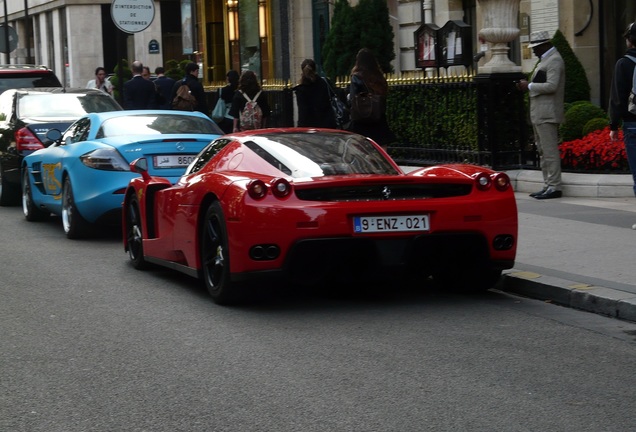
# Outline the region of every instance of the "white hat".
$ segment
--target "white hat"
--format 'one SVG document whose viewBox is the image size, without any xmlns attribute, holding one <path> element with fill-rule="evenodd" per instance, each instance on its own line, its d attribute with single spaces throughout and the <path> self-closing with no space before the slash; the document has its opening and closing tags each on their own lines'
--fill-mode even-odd
<svg viewBox="0 0 636 432">
<path fill-rule="evenodd" d="M 548 31 L 539 31 L 531 33 L 530 38 L 530 42 L 528 46 L 530 48 L 532 48 L 541 45 L 545 43 L 550 42 L 551 38 L 551 37 Z"/>
</svg>

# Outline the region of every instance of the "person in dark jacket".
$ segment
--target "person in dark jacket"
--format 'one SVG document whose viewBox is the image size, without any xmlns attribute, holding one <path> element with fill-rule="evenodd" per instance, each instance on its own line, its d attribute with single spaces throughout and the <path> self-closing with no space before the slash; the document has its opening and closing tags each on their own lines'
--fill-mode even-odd
<svg viewBox="0 0 636 432">
<path fill-rule="evenodd" d="M 371 93 L 383 96 L 385 102 L 388 91 L 388 84 L 386 79 L 377 60 L 372 51 L 366 48 L 362 48 L 357 52 L 355 63 L 351 73 L 351 78 L 349 100 L 352 101 L 358 93 Z M 356 121 L 352 120 L 349 127 L 350 131 L 369 137 L 386 150 L 388 145 L 396 141 L 396 137 L 389 127 L 385 111 L 383 112 L 380 120 L 375 122 Z"/>
<path fill-rule="evenodd" d="M 316 74 L 316 62 L 311 59 L 305 59 L 301 64 L 302 74 L 300 83 L 293 89 L 296 95 L 297 106 L 298 110 L 298 119 L 297 126 L 304 127 L 337 128 L 337 127 L 330 100 L 328 82 Z"/>
<path fill-rule="evenodd" d="M 185 83 L 189 86 L 190 92 L 195 98 L 197 102 L 195 110 L 209 116 L 209 111 L 203 87 L 198 78 L 199 67 L 195 62 L 191 62 L 186 65 L 184 78 L 176 82 L 171 92 L 170 101 L 172 102 L 176 95 L 178 88 Z"/>
<path fill-rule="evenodd" d="M 157 94 L 155 86 L 153 82 L 142 77 L 143 65 L 140 61 L 133 61 L 131 68 L 134 77 L 125 83 L 124 84 L 123 108 L 127 110 L 144 109 L 157 109 Z"/>
<path fill-rule="evenodd" d="M 240 124 L 240 115 L 246 105 L 247 101 L 243 95 L 243 93 L 253 100 L 259 92 L 261 92 L 256 101 L 262 112 L 262 122 L 259 128 L 265 128 L 267 123 L 267 118 L 270 114 L 270 107 L 268 103 L 267 97 L 261 88 L 254 72 L 250 70 L 245 70 L 241 75 L 239 81 L 239 88 L 234 94 L 231 107 L 229 114 L 234 118 L 233 132 L 237 132 L 243 130 Z"/>
<path fill-rule="evenodd" d="M 629 166 L 632 174 L 634 183 L 633 189 L 636 196 L 636 115 L 628 112 L 629 97 L 633 84 L 633 74 L 636 64 L 636 23 L 632 23 L 628 27 L 624 34 L 627 50 L 625 56 L 620 58 L 615 64 L 614 73 L 611 86 L 608 112 L 610 121 L 610 139 L 614 141 L 618 140 L 618 130 L 622 123 L 624 143 Z M 626 56 L 635 57 L 633 60 Z"/>
<path fill-rule="evenodd" d="M 234 70 L 229 70 L 226 76 L 227 85 L 221 89 L 220 97 L 225 101 L 227 107 L 231 110 L 231 106 L 233 99 L 235 93 L 239 86 L 239 73 Z M 219 127 L 226 133 L 231 133 L 233 130 L 233 117 L 229 113 L 229 109 L 227 115 L 218 123 Z"/>
<path fill-rule="evenodd" d="M 157 77 L 154 82 L 159 94 L 159 104 L 158 108 L 167 110 L 171 109 L 171 101 L 169 98 L 175 83 L 175 80 L 169 77 L 165 76 L 165 69 L 162 67 L 158 67 L 154 70 Z"/>
</svg>

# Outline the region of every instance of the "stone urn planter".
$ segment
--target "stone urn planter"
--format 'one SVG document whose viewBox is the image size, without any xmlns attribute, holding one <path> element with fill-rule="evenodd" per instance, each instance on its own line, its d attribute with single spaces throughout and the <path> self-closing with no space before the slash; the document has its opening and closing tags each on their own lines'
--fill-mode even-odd
<svg viewBox="0 0 636 432">
<path fill-rule="evenodd" d="M 520 0 L 478 0 L 481 9 L 483 20 L 483 27 L 479 32 L 479 36 L 491 44 L 491 48 L 492 58 L 484 65 L 479 68 L 480 73 L 502 73 L 521 72 L 521 66 L 518 66 L 508 58 L 509 48 L 507 44 L 519 36 L 520 30 L 517 26 L 518 20 Z"/>
</svg>

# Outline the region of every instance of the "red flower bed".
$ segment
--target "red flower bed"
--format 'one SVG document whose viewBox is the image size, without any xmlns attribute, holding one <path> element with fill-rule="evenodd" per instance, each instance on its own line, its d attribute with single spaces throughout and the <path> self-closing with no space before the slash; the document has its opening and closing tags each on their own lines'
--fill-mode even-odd
<svg viewBox="0 0 636 432">
<path fill-rule="evenodd" d="M 559 145 L 562 164 L 562 168 L 580 171 L 586 170 L 601 171 L 628 171 L 629 169 L 626 157 L 626 153 L 623 141 L 623 133 L 619 130 L 618 141 L 611 141 L 609 137 L 610 130 L 609 126 L 604 129 L 592 132 L 580 139 L 564 142 Z"/>
</svg>

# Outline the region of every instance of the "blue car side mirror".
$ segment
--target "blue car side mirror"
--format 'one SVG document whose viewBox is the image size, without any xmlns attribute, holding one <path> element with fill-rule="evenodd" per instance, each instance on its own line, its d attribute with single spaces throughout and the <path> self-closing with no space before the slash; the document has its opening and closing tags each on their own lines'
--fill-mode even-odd
<svg viewBox="0 0 636 432">
<path fill-rule="evenodd" d="M 62 133 L 58 129 L 52 128 L 54 129 L 50 129 L 46 132 L 45 136 L 48 142 L 44 144 L 47 146 L 51 144 L 51 143 L 58 142 L 62 137 Z"/>
</svg>

